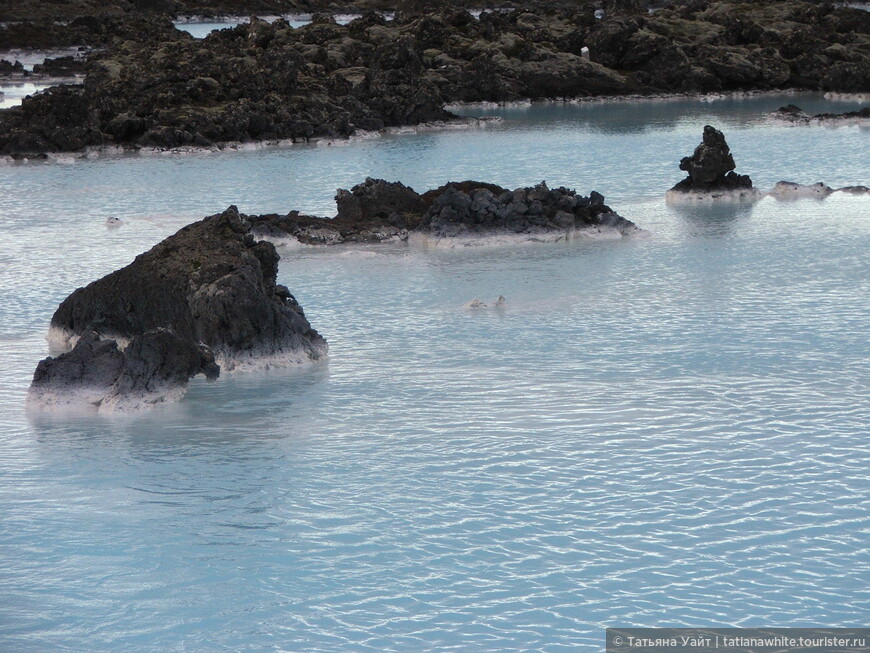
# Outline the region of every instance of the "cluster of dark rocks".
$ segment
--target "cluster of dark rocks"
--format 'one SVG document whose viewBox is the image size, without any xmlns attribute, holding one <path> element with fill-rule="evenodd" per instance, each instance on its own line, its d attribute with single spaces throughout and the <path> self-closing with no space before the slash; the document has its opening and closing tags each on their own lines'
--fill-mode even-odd
<svg viewBox="0 0 870 653">
<path fill-rule="evenodd" d="M 311 327 L 301 307 L 286 287 L 276 284 L 279 257 L 272 244 L 254 239 L 249 221 L 232 206 L 225 211 L 188 226 L 138 257 L 129 265 L 73 292 L 63 301 L 51 319 L 52 339 L 61 346 L 75 344 L 69 352 L 39 362 L 31 388 L 30 401 L 41 404 L 65 403 L 70 397 L 104 408 L 161 402 L 184 390 L 190 378 L 200 374 L 214 379 L 222 368 L 256 361 L 297 362 L 321 358 L 327 351 L 326 341 Z"/>
<path fill-rule="evenodd" d="M 311 326 L 302 309 L 287 287 L 277 284 L 279 255 L 269 239 L 293 237 L 310 244 L 332 244 L 340 242 L 382 242 L 397 237 L 406 239 L 411 231 L 438 237 L 525 233 L 532 236 L 550 232 L 565 238 L 576 229 L 608 230 L 624 235 L 639 231 L 633 223 L 611 212 L 598 192 L 584 198 L 564 188 L 551 190 L 544 184 L 510 191 L 482 182 L 452 183 L 421 195 L 399 182 L 367 179 L 364 183 L 337 193 L 339 213 L 333 220 L 298 214 L 253 216 L 240 215 L 236 207 L 187 226 L 138 257 L 131 264 L 71 293 L 61 304 L 51 319 L 50 341 L 67 352 L 39 362 L 30 388 L 30 404 L 40 406 L 82 402 L 106 410 L 159 403 L 182 395 L 190 379 L 201 374 L 211 379 L 241 363 L 278 364 L 315 360 L 327 354 L 327 342 Z"/>
<path fill-rule="evenodd" d="M 564 188 L 551 189 L 543 182 L 533 187 L 508 190 L 496 187 L 483 187 L 473 188 L 474 184 L 448 186 L 435 200 L 423 218 L 421 228 L 436 237 L 452 237 L 495 233 L 526 234 L 573 233 L 577 230 L 592 231 L 614 230 L 625 236 L 638 230 L 634 224 L 618 215 L 605 205 L 603 196 L 593 190 L 588 197 L 577 195 L 575 191 Z"/>
<path fill-rule="evenodd" d="M 601 232 L 622 236 L 638 232 L 636 225 L 612 211 L 605 203 L 602 195 L 594 191 L 587 197 L 565 188 L 551 189 L 543 182 L 533 187 L 509 190 L 493 184 L 473 181 L 452 182 L 421 194 L 400 183 L 370 178 L 349 190 L 339 189 L 336 196 L 338 212 L 334 218 L 307 216 L 294 211 L 286 215 L 267 215 L 251 217 L 254 232 L 261 237 L 280 241 L 289 237 L 305 244 L 326 245 L 345 243 L 403 241 L 415 233 L 433 238 L 473 237 L 495 235 L 549 236 L 553 239 L 570 238 L 578 232 L 583 236 Z"/>
<path fill-rule="evenodd" d="M 839 113 L 832 113 L 808 114 L 799 107 L 793 104 L 790 104 L 780 108 L 771 114 L 771 117 L 776 120 L 797 124 L 823 123 L 832 124 L 857 122 L 862 123 L 870 121 L 870 107 L 864 107 L 858 110 Z"/>
<path fill-rule="evenodd" d="M 48 90 L 0 114 L 0 154 L 81 150 L 89 146 L 159 147 L 210 146 L 230 141 L 341 137 L 365 130 L 452 118 L 444 108 L 448 103 L 668 92 L 710 92 L 791 87 L 849 92 L 870 91 L 870 13 L 858 9 L 798 1 L 768 0 L 749 4 L 722 1 L 677 3 L 651 14 L 615 10 L 597 20 L 593 4 L 556 8 L 550 5 L 482 14 L 479 19 L 462 9 L 400 11 L 392 21 L 372 11 L 346 25 L 337 25 L 329 15 L 316 14 L 309 25 L 296 29 L 281 19 L 270 24 L 258 20 L 196 40 L 175 29 L 163 14 L 132 14 L 143 23 L 133 30 L 111 22 L 133 20 L 127 15 L 75 20 L 71 24 L 88 24 L 101 48 L 91 54 L 82 86 Z"/>
</svg>

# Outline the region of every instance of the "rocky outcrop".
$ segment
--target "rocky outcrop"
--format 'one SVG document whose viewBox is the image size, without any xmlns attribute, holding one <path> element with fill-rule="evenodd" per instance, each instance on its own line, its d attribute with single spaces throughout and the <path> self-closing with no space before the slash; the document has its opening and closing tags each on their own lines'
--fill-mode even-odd
<svg viewBox="0 0 870 653">
<path fill-rule="evenodd" d="M 688 172 L 687 178 L 675 185 L 668 193 L 668 198 L 672 200 L 690 196 L 700 198 L 748 198 L 757 194 L 748 175 L 739 175 L 734 172 L 736 166 L 728 145 L 721 131 L 707 125 L 704 129 L 702 142 L 697 146 L 693 154 L 681 159 L 679 169 Z"/>
<path fill-rule="evenodd" d="M 795 87 L 849 92 L 870 91 L 870 29 L 866 12 L 827 4 L 767 0 L 757 3 L 684 3 L 649 14 L 634 14 L 634 1 L 596 21 L 590 7 L 540 7 L 482 14 L 478 20 L 465 10 L 405 11 L 392 21 L 372 12 L 344 26 L 321 14 L 309 25 L 295 29 L 281 19 L 270 24 L 257 20 L 197 41 L 173 28 L 163 15 L 136 13 L 139 36 L 128 18 L 105 16 L 75 19 L 70 25 L 85 31 L 74 44 L 86 42 L 104 48 L 91 56 L 83 86 L 60 93 L 50 90 L 0 114 L 0 153 L 39 153 L 108 145 L 168 148 L 187 146 L 209 147 L 230 141 L 346 137 L 358 131 L 452 118 L 444 108 L 448 103 L 665 92 L 698 92 Z M 13 33 L 0 31 L 0 49 L 13 38 Z"/>
<path fill-rule="evenodd" d="M 577 195 L 575 191 L 564 188 L 550 189 L 544 181 L 536 186 L 512 190 L 480 186 L 467 182 L 463 184 L 449 184 L 442 188 L 422 220 L 420 230 L 439 238 L 508 234 L 522 234 L 530 237 L 553 235 L 570 238 L 580 232 L 590 235 L 594 233 L 610 233 L 614 235 L 629 235 L 638 231 L 636 225 L 618 215 L 605 205 L 603 196 L 594 191 L 587 197 Z"/>
<path fill-rule="evenodd" d="M 182 394 L 190 377 L 202 373 L 213 378 L 222 369 L 232 369 L 238 365 L 285 364 L 314 360 L 326 354 L 326 341 L 312 328 L 299 305 L 286 287 L 275 284 L 279 258 L 272 243 L 254 241 L 249 221 L 232 206 L 224 212 L 188 226 L 136 258 L 133 263 L 73 292 L 58 308 L 51 320 L 51 339 L 56 347 L 72 351 L 40 363 L 31 386 L 31 399 L 37 403 L 56 403 L 60 397 L 83 393 L 90 403 L 104 407 L 137 402 L 152 403 L 173 394 Z"/>
<path fill-rule="evenodd" d="M 270 215 L 250 217 L 257 236 L 280 242 L 288 237 L 308 245 L 332 245 L 342 243 L 404 241 L 414 234 L 436 239 L 506 235 L 519 235 L 527 239 L 555 240 L 601 234 L 619 237 L 639 232 L 637 226 L 613 212 L 604 202 L 604 197 L 594 191 L 586 198 L 567 188 L 549 189 L 545 182 L 533 187 L 508 190 L 496 185 L 476 181 L 452 182 L 421 195 L 401 183 L 369 179 L 349 190 L 337 191 L 338 215 L 331 219 L 290 213 L 284 216 Z"/>
<path fill-rule="evenodd" d="M 772 113 L 770 117 L 775 120 L 799 125 L 820 124 L 834 125 L 843 124 L 865 124 L 870 122 L 870 107 L 864 107 L 859 110 L 840 113 L 823 113 L 810 115 L 795 105 L 789 104 Z"/>
<path fill-rule="evenodd" d="M 104 338 L 94 331 L 88 331 L 79 339 L 71 351 L 54 358 L 46 358 L 38 364 L 30 389 L 29 404 L 43 407 L 73 405 L 94 406 L 105 412 L 120 408 L 136 408 L 176 399 L 183 395 L 190 378 L 202 374 L 211 379 L 216 378 L 220 370 L 210 349 L 179 337 L 170 330 L 156 329 L 134 337 L 122 351 L 115 339 Z"/>
</svg>

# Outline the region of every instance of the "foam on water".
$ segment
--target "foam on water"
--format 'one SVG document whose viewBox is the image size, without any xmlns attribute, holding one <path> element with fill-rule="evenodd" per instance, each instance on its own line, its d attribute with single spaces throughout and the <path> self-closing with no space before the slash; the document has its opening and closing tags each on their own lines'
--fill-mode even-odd
<svg viewBox="0 0 870 653">
<path fill-rule="evenodd" d="M 599 651 L 606 625 L 762 626 L 852 625 L 866 621 L 870 386 L 870 262 L 870 196 L 839 193 L 817 200 L 668 206 L 662 194 L 683 176 L 677 166 L 709 123 L 723 129 L 739 167 L 762 189 L 784 179 L 866 184 L 870 134 L 855 127 L 797 129 L 769 124 L 765 115 L 790 101 L 811 112 L 845 110 L 815 96 L 693 102 L 504 108 L 502 124 L 478 133 L 438 132 L 375 139 L 336 149 L 309 146 L 198 157 L 124 157 L 0 168 L 0 273 L 5 291 L 0 300 L 0 579 L 3 589 L 0 649 L 25 653 L 51 650 L 124 651 L 305 650 L 330 651 Z M 282 252 L 278 282 L 288 286 L 331 347 L 324 363 L 225 375 L 210 384 L 195 379 L 183 401 L 121 416 L 24 413 L 25 397 L 36 363 L 46 355 L 45 330 L 55 308 L 71 291 L 123 265 L 184 224 L 235 204 L 245 213 L 300 211 L 332 216 L 335 188 L 349 188 L 367 176 L 398 179 L 420 191 L 466 177 L 518 188 L 540 182 L 602 192 L 610 206 L 648 231 L 648 237 L 486 248 L 363 247 L 379 256 L 347 255 L 351 247 L 298 247 Z M 509 298 L 500 310 L 463 310 L 470 298 Z M 123 216 L 124 229 L 106 230 L 108 215 Z"/>
</svg>

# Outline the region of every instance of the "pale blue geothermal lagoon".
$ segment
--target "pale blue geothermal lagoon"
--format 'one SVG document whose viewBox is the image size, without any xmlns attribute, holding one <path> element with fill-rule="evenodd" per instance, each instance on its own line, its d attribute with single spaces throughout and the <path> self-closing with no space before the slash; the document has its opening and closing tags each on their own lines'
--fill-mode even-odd
<svg viewBox="0 0 870 653">
<path fill-rule="evenodd" d="M 841 186 L 870 183 L 870 130 L 856 126 L 791 126 L 768 121 L 767 113 L 790 102 L 812 113 L 859 108 L 817 96 L 764 97 L 463 109 L 464 114 L 502 116 L 482 129 L 411 132 L 351 141 L 214 153 L 114 156 L 0 166 L 0 426 L 0 651 L 13 653 L 181 651 L 601 651 L 606 626 L 863 626 L 870 597 L 870 196 L 835 193 L 823 201 L 762 199 L 753 204 L 668 206 L 663 194 L 683 176 L 676 164 L 697 146 L 705 123 L 723 130 L 741 172 L 766 191 L 780 180 Z M 282 247 L 279 275 L 331 346 L 328 361 L 298 368 L 226 374 L 213 383 L 195 380 L 183 401 L 144 412 L 110 416 L 25 412 L 25 395 L 37 362 L 49 353 L 45 338 L 52 312 L 71 291 L 125 264 L 185 224 L 235 204 L 245 213 L 301 211 L 333 216 L 335 188 L 349 188 L 368 176 L 401 181 L 420 191 L 467 178 L 513 187 L 546 183 L 605 194 L 607 204 L 648 231 L 647 237 L 483 247 L 433 248 L 397 243 L 378 246 Z M 506 296 L 504 308 L 469 310 L 466 302 Z"/>
</svg>

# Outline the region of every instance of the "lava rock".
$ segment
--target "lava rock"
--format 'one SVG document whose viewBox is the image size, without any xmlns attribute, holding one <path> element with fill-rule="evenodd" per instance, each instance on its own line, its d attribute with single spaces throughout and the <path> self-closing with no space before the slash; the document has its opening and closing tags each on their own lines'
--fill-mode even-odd
<svg viewBox="0 0 870 653">
<path fill-rule="evenodd" d="M 315 360 L 327 353 L 327 342 L 312 328 L 300 306 L 285 287 L 276 284 L 279 257 L 272 243 L 255 241 L 248 221 L 235 207 L 186 227 L 139 256 L 129 265 L 73 292 L 59 307 L 50 321 L 54 339 L 67 346 L 78 341 L 70 353 L 42 362 L 37 370 L 32 387 L 35 394 L 56 394 L 70 387 L 85 386 L 105 389 L 107 393 L 90 401 L 97 404 L 110 398 L 152 394 L 157 386 L 183 389 L 189 378 L 200 373 L 216 377 L 220 368 L 231 369 L 238 364 L 277 364 Z"/>
<path fill-rule="evenodd" d="M 338 210 L 337 219 L 348 221 L 368 221 L 379 218 L 392 225 L 407 228 L 409 223 L 409 216 L 421 215 L 426 207 L 420 196 L 412 189 L 399 182 L 389 182 L 379 179 L 367 178 L 363 183 L 355 186 L 350 190 L 338 189 L 335 198 Z M 415 222 L 412 216 L 410 222 Z"/>
<path fill-rule="evenodd" d="M 707 124 L 704 129 L 702 142 L 697 146 L 692 156 L 681 158 L 679 169 L 688 172 L 688 177 L 674 186 L 670 191 L 679 192 L 694 192 L 739 191 L 754 189 L 749 175 L 739 175 L 734 172 L 736 166 L 728 145 L 722 132 Z"/>
<path fill-rule="evenodd" d="M 635 224 L 619 216 L 607 206 L 602 195 L 593 190 L 587 198 L 565 188 L 550 189 L 545 182 L 533 187 L 509 190 L 494 184 L 475 181 L 451 182 L 421 195 L 401 183 L 369 178 L 349 191 L 340 189 L 336 197 L 339 209 L 338 215 L 333 219 L 298 214 L 250 216 L 254 232 L 260 237 L 279 242 L 289 237 L 310 245 L 331 245 L 353 242 L 375 243 L 406 240 L 415 233 L 438 238 L 507 234 L 547 235 L 557 237 L 570 237 L 576 233 L 598 231 L 612 234 L 627 235 L 640 231 Z"/>
<path fill-rule="evenodd" d="M 441 238 L 481 235 L 514 234 L 565 234 L 567 238 L 576 231 L 589 230 L 613 230 L 624 236 L 639 231 L 636 225 L 614 213 L 604 202 L 604 197 L 594 191 L 587 197 L 583 197 L 566 188 L 550 189 L 544 181 L 533 187 L 519 188 L 512 191 L 493 186 L 477 187 L 473 181 L 459 184 L 449 184 L 429 194 L 436 197 L 423 218 L 420 229 L 424 233 Z"/>
<path fill-rule="evenodd" d="M 54 358 L 46 358 L 38 364 L 30 390 L 29 403 L 43 406 L 82 403 L 97 407 L 104 411 L 119 408 L 133 408 L 150 405 L 177 398 L 184 393 L 189 379 L 201 373 L 211 380 L 218 376 L 219 369 L 209 348 L 180 338 L 168 329 L 156 329 L 134 337 L 122 350 L 115 339 L 105 338 L 93 331 L 86 332 L 71 351 Z"/>
</svg>

